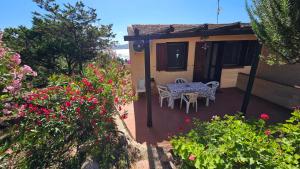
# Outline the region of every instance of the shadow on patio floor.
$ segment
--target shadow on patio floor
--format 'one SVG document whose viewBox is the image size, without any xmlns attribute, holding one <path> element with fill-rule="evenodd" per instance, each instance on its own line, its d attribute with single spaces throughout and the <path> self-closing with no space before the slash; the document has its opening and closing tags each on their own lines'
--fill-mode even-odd
<svg viewBox="0 0 300 169">
<path fill-rule="evenodd" d="M 185 106 L 181 110 L 179 107 L 179 99 L 175 104 L 175 109 L 170 109 L 165 101 L 162 109 L 159 105 L 157 95 L 153 95 L 152 98 L 153 128 L 147 128 L 146 123 L 147 112 L 146 111 L 146 100 L 144 96 L 141 96 L 138 101 L 133 102 L 125 107 L 128 112 L 128 118 L 124 121 L 129 131 L 137 142 L 142 143 L 164 146 L 169 146 L 168 140 L 169 136 L 188 131 L 192 126 L 192 124 L 186 124 L 184 121 L 185 117 L 196 118 L 205 121 L 210 120 L 212 116 L 216 115 L 223 116 L 228 113 L 232 115 L 239 111 L 243 100 L 244 93 L 236 88 L 223 88 L 217 94 L 215 103 L 211 102 L 209 107 L 205 107 L 205 101 L 201 99 L 198 103 L 198 112 L 191 106 L 189 115 L 185 114 Z M 286 109 L 264 100 L 254 96 L 252 96 L 248 107 L 247 118 L 258 118 L 261 113 L 266 113 L 270 115 L 270 122 L 272 123 L 281 122 L 290 117 L 290 110 Z"/>
</svg>

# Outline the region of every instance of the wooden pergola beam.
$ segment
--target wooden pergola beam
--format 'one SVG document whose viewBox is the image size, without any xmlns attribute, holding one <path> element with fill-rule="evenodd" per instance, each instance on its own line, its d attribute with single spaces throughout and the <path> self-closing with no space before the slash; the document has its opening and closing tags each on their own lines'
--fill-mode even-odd
<svg viewBox="0 0 300 169">
<path fill-rule="evenodd" d="M 208 36 L 227 35 L 237 35 L 250 34 L 254 34 L 251 28 L 245 28 L 247 29 L 227 30 L 229 29 L 221 30 L 214 30 L 216 29 L 208 30 L 203 30 L 192 32 L 188 32 L 170 33 L 158 33 L 146 35 L 134 35 L 124 36 L 124 40 L 126 41 L 130 41 L 143 40 L 147 38 L 150 40 L 155 39 L 161 39 L 180 38 L 193 37 Z"/>
<path fill-rule="evenodd" d="M 146 94 L 147 112 L 147 127 L 152 127 L 152 106 L 151 89 L 151 78 L 150 61 L 150 43 L 149 38 L 145 38 L 144 41 L 144 49 L 145 55 L 144 53 L 145 65 L 145 80 Z"/>
<path fill-rule="evenodd" d="M 258 52 L 257 53 L 253 59 L 249 76 L 248 81 L 247 87 L 246 90 L 243 101 L 241 108 L 241 113 L 242 111 L 243 115 L 246 115 L 247 109 L 247 108 L 249 104 L 250 99 L 253 86 L 256 74 L 259 61 L 259 55 L 261 51 L 262 45 L 259 45 L 259 46 L 256 52 Z"/>
</svg>

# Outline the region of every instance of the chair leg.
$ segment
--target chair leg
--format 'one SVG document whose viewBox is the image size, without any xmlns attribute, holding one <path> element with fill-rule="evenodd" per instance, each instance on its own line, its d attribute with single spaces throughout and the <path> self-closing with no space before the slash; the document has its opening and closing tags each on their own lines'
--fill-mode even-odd
<svg viewBox="0 0 300 169">
<path fill-rule="evenodd" d="M 206 105 L 208 108 L 209 104 L 209 98 L 206 98 Z"/>
<path fill-rule="evenodd" d="M 190 103 L 187 103 L 186 101 L 186 114 L 188 114 L 189 113 L 189 109 Z"/>
<path fill-rule="evenodd" d="M 197 106 L 198 108 L 197 102 L 196 100 L 196 113 L 197 111 Z"/>
<path fill-rule="evenodd" d="M 160 105 L 162 108 L 163 101 L 162 97 L 161 99 L 160 97 Z"/>
</svg>

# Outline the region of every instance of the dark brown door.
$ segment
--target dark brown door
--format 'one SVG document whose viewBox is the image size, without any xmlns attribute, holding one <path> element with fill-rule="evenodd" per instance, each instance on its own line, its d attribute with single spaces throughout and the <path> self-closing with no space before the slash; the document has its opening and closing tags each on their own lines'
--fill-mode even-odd
<svg viewBox="0 0 300 169">
<path fill-rule="evenodd" d="M 195 53 L 194 66 L 193 81 L 196 82 L 202 82 L 206 80 L 205 72 L 206 56 L 206 48 L 207 44 L 204 44 L 207 42 L 197 42 L 196 44 Z"/>
</svg>

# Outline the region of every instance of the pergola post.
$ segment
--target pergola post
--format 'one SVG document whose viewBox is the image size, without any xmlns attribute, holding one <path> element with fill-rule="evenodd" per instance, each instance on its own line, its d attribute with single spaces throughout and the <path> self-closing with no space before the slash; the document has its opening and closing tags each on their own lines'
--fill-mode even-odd
<svg viewBox="0 0 300 169">
<path fill-rule="evenodd" d="M 257 54 L 253 59 L 249 76 L 248 81 L 247 87 L 246 90 L 243 101 L 241 109 L 241 112 L 244 114 L 242 115 L 246 115 L 247 109 L 250 99 L 253 86 L 256 74 L 259 61 L 259 55 L 261 51 L 261 45 L 259 45 L 258 49 Z"/>
<path fill-rule="evenodd" d="M 145 70 L 145 79 L 146 95 L 147 113 L 147 127 L 152 127 L 152 109 L 151 92 L 151 78 L 150 61 L 150 47 L 149 38 L 145 38 L 144 41 L 144 48 Z"/>
</svg>

